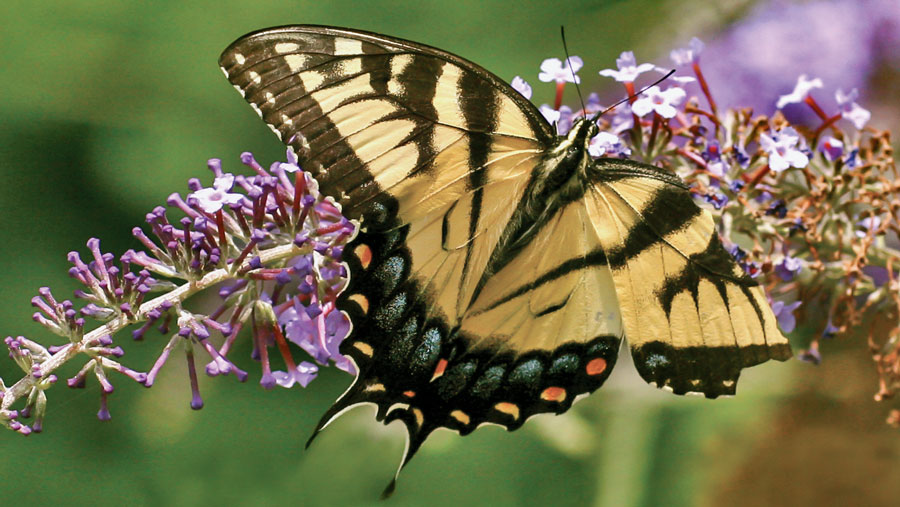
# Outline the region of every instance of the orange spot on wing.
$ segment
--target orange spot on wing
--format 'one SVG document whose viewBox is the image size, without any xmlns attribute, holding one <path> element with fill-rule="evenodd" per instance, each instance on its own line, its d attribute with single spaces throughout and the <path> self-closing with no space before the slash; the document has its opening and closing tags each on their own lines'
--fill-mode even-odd
<svg viewBox="0 0 900 507">
<path fill-rule="evenodd" d="M 417 408 L 413 408 L 412 411 L 414 415 L 416 422 L 417 426 L 421 427 L 423 422 L 424 422 L 424 416 L 423 412 L 419 409 Z"/>
<path fill-rule="evenodd" d="M 354 249 L 354 253 L 360 261 L 361 266 L 365 269 L 367 269 L 371 262 L 372 258 L 372 252 L 369 246 L 365 244 L 360 244 Z"/>
<path fill-rule="evenodd" d="M 595 358 L 588 362 L 585 369 L 587 374 L 593 376 L 598 375 L 604 372 L 607 366 L 606 360 L 602 358 Z"/>
<path fill-rule="evenodd" d="M 368 343 L 362 342 L 355 342 L 352 346 L 368 357 L 372 357 L 374 352 L 373 348 Z"/>
<path fill-rule="evenodd" d="M 500 412 L 511 416 L 514 420 L 518 419 L 520 414 L 520 410 L 518 406 L 510 402 L 499 402 L 494 406 L 495 410 Z"/>
<path fill-rule="evenodd" d="M 348 300 L 352 301 L 358 304 L 364 313 L 368 313 L 369 307 L 369 302 L 367 298 L 362 294 L 354 294 L 350 296 L 349 295 Z"/>
<path fill-rule="evenodd" d="M 366 392 L 384 392 L 386 389 L 384 385 L 385 384 L 377 383 L 373 383 L 368 385 L 364 388 L 365 393 Z"/>
<path fill-rule="evenodd" d="M 448 362 L 446 359 L 440 359 L 433 374 L 432 381 L 439 377 L 443 375 L 447 366 Z"/>
<path fill-rule="evenodd" d="M 564 401 L 566 397 L 566 393 L 565 389 L 558 387 L 548 387 L 542 392 L 540 396 L 543 400 L 547 401 L 560 402 Z"/>
<path fill-rule="evenodd" d="M 413 398 L 416 394 L 415 391 L 409 390 L 408 391 L 404 391 L 402 394 L 407 397 L 409 398 Z"/>
<path fill-rule="evenodd" d="M 452 417 L 464 425 L 468 425 L 471 420 L 469 415 L 460 410 L 455 410 L 450 413 L 451 418 Z"/>
</svg>

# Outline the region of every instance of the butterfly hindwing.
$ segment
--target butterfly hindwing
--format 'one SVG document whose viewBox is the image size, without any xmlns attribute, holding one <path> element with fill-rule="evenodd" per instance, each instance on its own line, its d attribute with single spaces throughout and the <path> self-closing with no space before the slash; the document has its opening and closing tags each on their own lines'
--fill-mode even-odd
<svg viewBox="0 0 900 507">
<path fill-rule="evenodd" d="M 660 387 L 670 387 L 675 393 L 700 392 L 709 397 L 734 393 L 740 370 L 771 359 L 785 360 L 791 356 L 790 347 L 780 332 L 765 296 L 755 280 L 745 273 L 721 244 L 712 216 L 695 204 L 688 190 L 660 170 L 630 161 L 603 159 L 599 161 L 601 177 L 585 202 L 603 240 L 615 283 L 626 331 L 636 365 L 642 377 Z"/>
<path fill-rule="evenodd" d="M 535 289 L 562 276 L 560 269 L 542 269 L 538 275 L 533 265 L 527 275 L 516 277 L 521 283 L 498 294 L 497 300 L 463 317 L 458 328 L 449 327 L 446 319 L 429 313 L 430 290 L 423 290 L 416 277 L 403 277 L 402 270 L 410 251 L 404 240 L 391 241 L 388 235 L 362 232 L 357 239 L 374 253 L 365 268 L 356 256 L 348 259 L 351 275 L 350 285 L 339 301 L 339 307 L 346 309 L 354 325 L 354 332 L 342 345 L 342 350 L 360 366 L 360 377 L 323 418 L 323 426 L 348 407 L 365 402 L 378 406 L 378 420 L 403 420 L 411 436 L 403 463 L 407 462 L 431 432 L 442 426 L 466 435 L 484 423 L 498 424 L 511 430 L 520 427 L 529 416 L 542 412 L 561 413 L 569 408 L 576 397 L 598 388 L 610 373 L 617 356 L 621 333 L 619 321 L 603 320 L 601 301 L 583 297 L 586 291 L 603 287 L 607 298 L 614 298 L 611 276 L 596 275 L 587 260 L 568 264 L 577 281 L 567 284 L 573 295 L 561 304 L 536 309 L 531 305 L 544 302 L 531 296 Z M 539 335 L 531 328 L 542 327 L 541 318 L 564 325 Z M 501 320 L 494 312 L 527 315 L 512 323 Z M 578 318 L 568 322 L 553 320 L 552 312 L 564 317 L 568 311 Z M 365 307 L 357 302 L 382 299 L 384 304 Z M 496 294 L 492 288 L 484 290 L 478 299 Z M 405 226 L 396 233 L 403 239 L 409 229 Z M 528 338 L 540 338 L 540 343 L 523 342 Z M 579 321 L 585 323 L 578 329 L 572 329 Z"/>
</svg>

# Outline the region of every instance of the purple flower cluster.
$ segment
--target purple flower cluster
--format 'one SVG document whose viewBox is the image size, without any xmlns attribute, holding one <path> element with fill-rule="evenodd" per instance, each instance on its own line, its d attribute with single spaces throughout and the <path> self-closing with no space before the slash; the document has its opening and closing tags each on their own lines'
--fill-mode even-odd
<svg viewBox="0 0 900 507">
<path fill-rule="evenodd" d="M 210 376 L 234 374 L 241 383 L 250 376 L 227 357 L 242 329 L 250 328 L 254 358 L 262 363 L 262 387 L 308 385 L 322 366 L 332 363 L 353 374 L 355 366 L 337 350 L 350 328 L 347 316 L 334 307 L 336 298 L 346 282 L 347 271 L 341 261 L 344 245 L 355 235 L 355 224 L 343 217 L 333 200 L 320 194 L 315 179 L 301 170 L 290 150 L 286 162 L 276 162 L 267 171 L 248 153 L 241 155 L 242 162 L 254 171 L 253 177 L 223 173 L 220 160 L 212 159 L 208 165 L 214 176 L 212 187 L 204 187 L 197 178 L 189 181 L 190 194 L 185 198 L 173 193 L 168 199 L 169 209 L 159 206 L 146 216 L 152 238 L 138 227 L 132 231 L 145 250 L 129 250 L 118 258 L 101 251 L 99 239 L 91 238 L 87 244 L 91 260 L 85 262 L 77 252 L 69 253 L 70 275 L 84 286 L 74 296 L 87 302 L 79 310 L 71 300 L 58 301 L 46 287 L 31 301 L 38 310 L 33 319 L 69 344 L 46 348 L 23 337 L 5 339 L 10 355 L 29 376 L 10 388 L 0 384 L 0 421 L 22 433 L 40 430 L 45 404 L 43 391 L 57 379 L 50 372 L 67 360 L 80 355 L 88 359 L 78 373 L 66 382 L 71 387 L 84 387 L 88 377 L 94 377 L 101 386 L 100 420 L 110 419 L 107 400 L 114 389 L 106 372 L 114 370 L 150 388 L 172 354 L 182 354 L 187 363 L 194 410 L 203 407 L 193 351 L 200 350 L 209 357 L 204 370 Z M 171 337 L 148 373 L 134 371 L 119 362 L 125 351 L 114 344 L 113 335 L 131 324 L 141 324 L 132 334 L 133 340 L 143 340 L 153 327 Z M 216 286 L 223 302 L 209 314 L 198 314 L 182 304 L 189 296 Z M 315 362 L 294 360 L 289 341 L 301 347 Z M 285 369 L 273 371 L 269 348 L 276 347 Z M 28 400 L 23 411 L 10 410 L 11 403 L 24 395 Z M 18 421 L 25 415 L 36 414 L 35 424 L 30 427 Z M 148 301 L 147 296 L 155 291 L 164 295 Z M 89 320 L 101 325 L 90 331 Z"/>
</svg>

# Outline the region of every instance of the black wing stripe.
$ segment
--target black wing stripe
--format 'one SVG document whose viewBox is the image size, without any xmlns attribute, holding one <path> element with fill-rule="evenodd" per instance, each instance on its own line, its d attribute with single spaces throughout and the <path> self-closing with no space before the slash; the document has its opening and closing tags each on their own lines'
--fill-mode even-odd
<svg viewBox="0 0 900 507">
<path fill-rule="evenodd" d="M 597 249 L 590 252 L 583 257 L 573 258 L 566 261 L 560 264 L 555 268 L 541 275 L 537 278 L 512 290 L 502 298 L 498 299 L 477 313 L 483 313 L 491 310 L 524 294 L 563 277 L 572 272 L 595 266 L 605 266 L 608 262 L 605 252 L 601 249 Z"/>
<path fill-rule="evenodd" d="M 479 170 L 487 165 L 493 138 L 481 132 L 495 131 L 499 114 L 498 108 L 500 99 L 493 88 L 483 86 L 483 81 L 473 74 L 464 74 L 460 80 L 458 86 L 458 102 L 468 130 L 469 150 L 469 180 L 466 187 L 472 191 L 472 199 L 469 220 L 469 237 L 475 236 L 479 226 L 483 195 L 483 187 L 488 180 L 487 170 Z M 469 242 L 463 269 L 464 278 L 468 283 L 471 257 L 473 253 L 474 243 Z"/>
<path fill-rule="evenodd" d="M 609 265 L 613 269 L 621 268 L 630 260 L 636 257 L 649 248 L 664 241 L 665 236 L 686 227 L 694 218 L 703 212 L 692 200 L 689 193 L 680 188 L 665 186 L 656 192 L 651 202 L 646 205 L 642 210 L 637 210 L 643 218 L 630 229 L 621 247 L 615 249 L 608 254 Z"/>
</svg>

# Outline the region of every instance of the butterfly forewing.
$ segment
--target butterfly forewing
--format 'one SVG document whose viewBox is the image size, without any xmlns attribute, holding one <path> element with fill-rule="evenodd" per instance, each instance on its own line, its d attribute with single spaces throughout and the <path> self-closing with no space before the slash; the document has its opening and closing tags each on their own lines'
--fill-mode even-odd
<svg viewBox="0 0 900 507">
<path fill-rule="evenodd" d="M 469 168 L 482 166 L 499 142 L 506 151 L 541 151 L 553 141 L 550 128 L 531 104 L 495 76 L 471 63 L 431 47 L 373 34 L 324 27 L 298 26 L 263 31 L 240 38 L 225 51 L 219 61 L 226 75 L 280 138 L 294 147 L 304 168 L 315 172 L 323 191 L 339 200 L 348 216 L 355 218 L 365 211 L 379 194 L 403 181 L 403 189 L 389 191 L 404 206 L 408 205 L 404 195 L 428 196 L 447 204 L 465 192 L 465 186 L 479 186 L 479 176 Z M 421 180 L 436 180 L 429 193 L 421 193 Z M 406 222 L 416 218 L 415 214 L 403 216 Z"/>
</svg>

